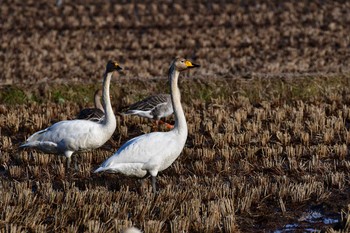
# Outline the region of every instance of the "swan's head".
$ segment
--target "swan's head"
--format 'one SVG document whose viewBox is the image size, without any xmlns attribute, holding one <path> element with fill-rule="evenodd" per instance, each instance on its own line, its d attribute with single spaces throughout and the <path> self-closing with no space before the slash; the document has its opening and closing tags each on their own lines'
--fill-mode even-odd
<svg viewBox="0 0 350 233">
<path fill-rule="evenodd" d="M 197 67 L 200 67 L 200 65 L 195 64 L 188 60 L 184 58 L 177 58 L 173 61 L 172 66 L 175 66 L 175 69 L 179 71 L 183 71 L 189 69 Z"/>
<path fill-rule="evenodd" d="M 108 61 L 106 68 L 106 73 L 109 73 L 115 71 L 121 71 L 122 69 L 123 68 L 119 66 L 118 63 L 110 60 L 111 61 Z"/>
</svg>

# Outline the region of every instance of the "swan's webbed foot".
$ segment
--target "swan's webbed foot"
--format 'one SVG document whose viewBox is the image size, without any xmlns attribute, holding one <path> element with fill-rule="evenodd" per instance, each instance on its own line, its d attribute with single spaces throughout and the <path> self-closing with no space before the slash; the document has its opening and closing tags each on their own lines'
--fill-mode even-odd
<svg viewBox="0 0 350 233">
<path fill-rule="evenodd" d="M 171 129 L 170 130 L 174 128 L 174 125 L 172 125 L 168 123 L 164 122 L 165 125 L 167 129 Z"/>
<path fill-rule="evenodd" d="M 173 129 L 174 127 L 174 125 L 173 125 L 161 120 L 160 121 L 159 119 L 158 124 L 164 124 L 167 129 Z"/>
</svg>

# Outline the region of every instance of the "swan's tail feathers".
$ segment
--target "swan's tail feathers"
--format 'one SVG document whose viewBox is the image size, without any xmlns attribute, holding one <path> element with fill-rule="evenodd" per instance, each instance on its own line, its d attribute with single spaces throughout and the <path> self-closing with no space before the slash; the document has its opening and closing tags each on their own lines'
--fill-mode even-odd
<svg viewBox="0 0 350 233">
<path fill-rule="evenodd" d="M 19 146 L 19 148 L 34 148 L 38 146 L 40 142 L 36 141 L 34 142 L 27 142 Z"/>
<path fill-rule="evenodd" d="M 19 148 L 32 148 L 37 149 L 45 153 L 54 154 L 58 154 L 59 152 L 57 146 L 57 144 L 53 142 L 45 141 L 38 141 L 28 142 L 27 140 L 27 142 L 19 146 Z"/>
<path fill-rule="evenodd" d="M 28 142 L 32 142 L 39 141 L 39 138 L 43 136 L 41 135 L 48 131 L 49 128 L 45 128 L 47 129 L 41 130 L 33 134 L 26 140 L 26 145 Z"/>
<path fill-rule="evenodd" d="M 98 173 L 106 170 L 105 167 L 101 167 L 103 166 L 100 167 L 94 171 L 94 173 Z"/>
<path fill-rule="evenodd" d="M 28 148 L 29 147 L 27 143 L 25 143 L 19 146 L 20 149 Z"/>
</svg>

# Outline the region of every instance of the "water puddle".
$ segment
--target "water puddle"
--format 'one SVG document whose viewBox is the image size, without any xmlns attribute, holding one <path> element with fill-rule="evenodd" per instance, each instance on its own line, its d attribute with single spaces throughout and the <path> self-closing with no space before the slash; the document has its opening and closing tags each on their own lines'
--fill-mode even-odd
<svg viewBox="0 0 350 233">
<path fill-rule="evenodd" d="M 331 227 L 340 222 L 340 218 L 341 218 L 340 214 L 336 214 L 332 213 L 327 214 L 322 207 L 315 207 L 311 208 L 307 211 L 302 213 L 301 217 L 298 218 L 294 223 L 286 224 L 283 228 L 273 231 L 275 233 L 296 232 L 294 231 L 301 232 L 319 232 L 324 231 L 326 227 Z"/>
</svg>

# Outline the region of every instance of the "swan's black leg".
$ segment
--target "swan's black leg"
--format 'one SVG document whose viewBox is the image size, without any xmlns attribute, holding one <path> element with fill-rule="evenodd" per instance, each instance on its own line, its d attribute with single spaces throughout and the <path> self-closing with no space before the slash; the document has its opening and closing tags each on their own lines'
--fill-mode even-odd
<svg viewBox="0 0 350 233">
<path fill-rule="evenodd" d="M 66 164 L 66 170 L 69 171 L 71 162 L 71 158 L 69 157 L 67 157 Z"/>
<path fill-rule="evenodd" d="M 75 172 L 78 172 L 78 168 L 77 159 L 78 161 L 76 154 L 73 159 L 74 159 L 74 162 Z"/>
<path fill-rule="evenodd" d="M 153 193 L 156 194 L 157 193 L 156 186 L 156 176 L 151 176 L 152 181 L 152 185 Z"/>
</svg>

